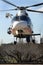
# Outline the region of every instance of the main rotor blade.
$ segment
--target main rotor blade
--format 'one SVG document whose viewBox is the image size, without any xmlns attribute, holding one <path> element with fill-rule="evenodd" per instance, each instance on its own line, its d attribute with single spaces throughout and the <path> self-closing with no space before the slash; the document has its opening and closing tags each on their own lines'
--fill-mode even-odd
<svg viewBox="0 0 43 65">
<path fill-rule="evenodd" d="M 4 2 L 11 5 L 16 7 L 19 8 L 19 7 L 6 0 L 1 0 Z"/>
<path fill-rule="evenodd" d="M 13 11 L 18 9 L 9 9 L 7 10 L 0 10 L 1 11 Z"/>
<path fill-rule="evenodd" d="M 39 4 L 35 4 L 30 6 L 26 6 L 26 8 L 33 7 L 34 7 L 38 6 L 43 5 L 43 3 L 37 3 Z"/>
<path fill-rule="evenodd" d="M 32 12 L 43 13 L 43 11 L 32 10 L 30 9 L 25 9 L 28 11 Z"/>
</svg>

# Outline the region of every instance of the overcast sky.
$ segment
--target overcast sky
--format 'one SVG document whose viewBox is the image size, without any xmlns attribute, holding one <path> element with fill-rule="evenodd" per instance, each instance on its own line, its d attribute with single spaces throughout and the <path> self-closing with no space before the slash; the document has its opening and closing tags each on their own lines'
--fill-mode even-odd
<svg viewBox="0 0 43 65">
<path fill-rule="evenodd" d="M 0 41 L 7 42 L 12 42 L 14 39 L 13 35 L 8 35 L 7 32 L 8 29 L 11 24 L 11 19 L 10 18 L 8 19 L 5 17 L 6 13 L 10 13 L 13 14 L 14 17 L 15 15 L 18 11 L 9 11 L 5 12 L 7 11 L 3 12 L 0 11 Z M 35 13 L 27 12 L 29 15 L 29 16 L 31 19 L 33 26 L 34 33 L 41 33 L 43 36 L 43 14 L 39 13 Z M 40 3 L 43 2 L 43 0 L 6 0 L 13 3 L 14 4 L 15 4 L 19 6 L 25 6 L 23 5 L 27 6 L 26 5 L 28 6 L 34 4 Z M 4 1 L 0 0 L 0 10 L 7 9 L 14 8 L 16 8 L 12 6 L 3 2 Z M 38 7 L 32 9 L 42 10 L 43 12 L 43 6 L 40 6 Z"/>
</svg>

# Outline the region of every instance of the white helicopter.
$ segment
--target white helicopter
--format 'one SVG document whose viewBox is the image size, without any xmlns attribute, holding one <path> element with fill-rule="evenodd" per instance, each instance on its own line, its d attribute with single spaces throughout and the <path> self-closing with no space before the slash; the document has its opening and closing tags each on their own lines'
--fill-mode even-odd
<svg viewBox="0 0 43 65">
<path fill-rule="evenodd" d="M 17 10 L 18 10 L 20 11 L 16 14 L 17 15 L 13 17 L 11 27 L 8 28 L 8 32 L 6 33 L 11 34 L 15 35 L 14 36 L 14 37 L 19 38 L 26 38 L 26 41 L 29 42 L 30 42 L 30 38 L 32 38 L 32 36 L 41 35 L 39 34 L 34 34 L 32 26 L 33 26 L 30 18 L 28 15 L 27 11 L 32 12 L 43 13 L 43 11 L 39 11 L 28 9 L 30 7 L 34 7 L 38 6 L 43 5 L 43 3 L 41 3 L 29 6 L 21 7 L 15 5 L 6 0 L 2 0 L 2 1 L 15 7 L 17 8 L 15 9 L 3 10 L 2 11 Z M 5 16 L 7 17 L 10 16 L 9 13 Z M 15 41 L 14 42 L 15 44 Z"/>
</svg>

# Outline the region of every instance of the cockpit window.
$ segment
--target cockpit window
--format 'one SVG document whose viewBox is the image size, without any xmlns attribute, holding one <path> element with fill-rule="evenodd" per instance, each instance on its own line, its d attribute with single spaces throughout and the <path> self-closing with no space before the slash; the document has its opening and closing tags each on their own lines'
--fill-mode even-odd
<svg viewBox="0 0 43 65">
<path fill-rule="evenodd" d="M 30 19 L 26 16 L 18 16 L 14 17 L 12 21 L 20 21 L 18 20 L 28 21 Z"/>
<path fill-rule="evenodd" d="M 28 17 L 26 16 L 20 16 L 20 19 L 26 21 L 28 21 Z"/>
<path fill-rule="evenodd" d="M 19 19 L 19 17 L 17 16 L 13 18 L 13 21 L 18 21 Z"/>
</svg>

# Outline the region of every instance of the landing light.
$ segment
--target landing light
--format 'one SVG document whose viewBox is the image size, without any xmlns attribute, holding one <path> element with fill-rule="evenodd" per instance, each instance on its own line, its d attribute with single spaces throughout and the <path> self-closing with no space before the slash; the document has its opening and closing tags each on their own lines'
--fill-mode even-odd
<svg viewBox="0 0 43 65">
<path fill-rule="evenodd" d="M 18 31 L 16 31 L 17 36 L 18 35 Z"/>
</svg>

